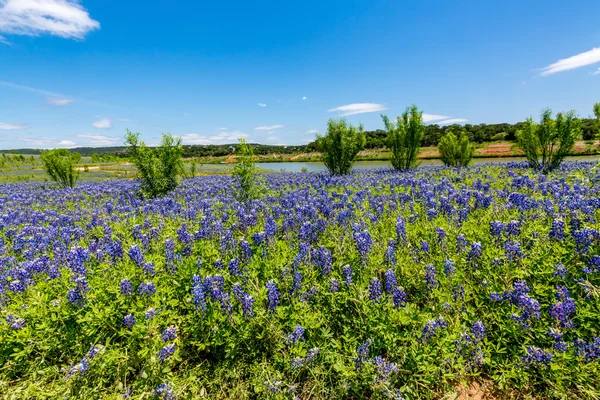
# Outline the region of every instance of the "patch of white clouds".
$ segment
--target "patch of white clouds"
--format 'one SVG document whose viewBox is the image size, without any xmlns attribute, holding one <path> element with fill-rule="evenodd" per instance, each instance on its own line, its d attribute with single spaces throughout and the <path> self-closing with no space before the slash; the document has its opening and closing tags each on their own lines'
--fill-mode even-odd
<svg viewBox="0 0 600 400">
<path fill-rule="evenodd" d="M 200 145 L 223 144 L 231 144 L 237 142 L 238 139 L 242 138 L 246 138 L 249 136 L 243 132 L 237 131 L 230 132 L 222 131 L 213 135 L 202 135 L 194 133 L 187 134 L 181 135 L 182 140 L 183 144 L 190 145 Z"/>
<path fill-rule="evenodd" d="M 123 139 L 114 137 L 102 135 L 90 134 L 81 134 L 76 136 L 79 138 L 84 139 L 85 144 L 93 147 L 98 146 L 104 147 L 107 146 L 114 146 L 119 144 L 119 142 Z"/>
<path fill-rule="evenodd" d="M 112 121 L 109 119 L 102 119 L 92 123 L 92 126 L 98 129 L 111 129 L 112 127 Z"/>
<path fill-rule="evenodd" d="M 74 101 L 75 100 L 69 98 L 63 97 L 56 97 L 50 96 L 46 98 L 47 103 L 54 106 L 64 106 L 71 105 Z"/>
<path fill-rule="evenodd" d="M 15 124 L 0 122 L 0 130 L 20 130 L 25 129 L 29 126 L 26 124 Z"/>
<path fill-rule="evenodd" d="M 384 105 L 375 103 L 352 103 L 354 104 L 349 104 L 330 109 L 327 111 L 332 112 L 338 112 L 340 117 L 347 116 L 365 113 L 369 113 L 383 111 L 388 109 Z"/>
<path fill-rule="evenodd" d="M 285 125 L 277 124 L 279 125 L 263 126 L 259 126 L 254 128 L 254 130 L 263 131 L 271 131 L 276 129 L 280 129 L 285 127 Z"/>
<path fill-rule="evenodd" d="M 264 103 L 258 103 L 257 105 L 260 107 L 266 107 L 268 106 Z"/>
<path fill-rule="evenodd" d="M 562 59 L 541 69 L 540 75 L 545 76 L 561 72 L 580 68 L 600 62 L 600 48 L 592 48 L 594 49 L 566 58 Z"/>
</svg>

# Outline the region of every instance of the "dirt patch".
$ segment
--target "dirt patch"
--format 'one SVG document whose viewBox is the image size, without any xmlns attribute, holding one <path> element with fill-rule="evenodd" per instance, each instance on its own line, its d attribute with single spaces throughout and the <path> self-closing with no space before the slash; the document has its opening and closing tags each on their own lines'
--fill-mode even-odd
<svg viewBox="0 0 600 400">
<path fill-rule="evenodd" d="M 453 394 L 457 397 L 449 397 L 455 400 L 496 400 L 497 398 L 492 395 L 488 387 L 485 383 L 471 382 L 468 387 L 462 386 L 456 386 L 457 393 Z"/>
</svg>

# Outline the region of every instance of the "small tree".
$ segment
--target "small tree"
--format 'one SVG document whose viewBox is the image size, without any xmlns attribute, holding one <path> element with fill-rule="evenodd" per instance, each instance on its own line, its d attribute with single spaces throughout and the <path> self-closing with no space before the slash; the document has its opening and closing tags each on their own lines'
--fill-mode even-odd
<svg viewBox="0 0 600 400">
<path fill-rule="evenodd" d="M 256 157 L 253 148 L 243 138 L 239 138 L 239 147 L 237 148 L 236 163 L 233 168 L 232 174 L 238 185 L 238 189 L 236 192 L 236 196 L 238 200 L 244 202 L 258 197 L 260 193 L 260 185 L 258 181 L 256 162 Z"/>
<path fill-rule="evenodd" d="M 576 140 L 580 134 L 580 123 L 573 110 L 566 113 L 558 113 L 555 120 L 552 117 L 552 112 L 549 108 L 542 111 L 540 124 L 534 122 L 532 118 L 527 119 L 525 129 L 517 131 L 517 138 L 519 147 L 524 151 L 530 166 L 545 173 L 559 166 L 565 157 L 571 152 Z"/>
<path fill-rule="evenodd" d="M 44 168 L 52 180 L 58 183 L 65 188 L 74 186 L 79 176 L 78 172 L 75 168 L 76 160 L 82 158 L 76 153 L 71 153 L 66 149 L 55 149 L 41 152 L 40 158 Z"/>
<path fill-rule="evenodd" d="M 453 133 L 451 131 L 441 138 L 438 146 L 443 163 L 447 166 L 454 167 L 466 167 L 470 163 L 475 149 L 474 145 L 470 144 L 468 136 L 465 130 L 462 130 L 458 137 Z"/>
<path fill-rule="evenodd" d="M 183 163 L 182 159 L 183 149 L 181 145 L 181 138 L 175 138 L 170 134 L 163 134 L 161 145 L 154 149 L 146 146 L 144 142 L 139 139 L 139 133 L 133 133 L 127 130 L 126 138 L 126 142 L 130 156 L 137 168 L 138 172 L 138 176 L 141 180 L 142 190 L 145 194 L 151 197 L 156 197 L 167 193 L 175 189 L 178 184 L 178 177 L 183 171 Z"/>
<path fill-rule="evenodd" d="M 422 112 L 418 110 L 417 105 L 407 107 L 401 117 L 397 117 L 397 123 L 391 122 L 386 115 L 382 115 L 383 122 L 388 132 L 388 145 L 392 152 L 391 164 L 397 170 L 407 170 L 417 166 L 417 157 L 421 142 L 425 132 L 425 127 L 422 120 Z"/>
<path fill-rule="evenodd" d="M 344 175 L 349 173 L 355 160 L 357 153 L 364 148 L 366 141 L 362 123 L 357 127 L 352 126 L 344 119 L 335 120 L 331 119 L 328 122 L 328 127 L 325 136 L 317 136 L 317 147 L 323 154 L 323 162 L 332 175 Z"/>
<path fill-rule="evenodd" d="M 595 117 L 596 117 L 599 122 L 600 120 L 600 101 L 599 103 L 595 103 L 593 108 Z"/>
</svg>

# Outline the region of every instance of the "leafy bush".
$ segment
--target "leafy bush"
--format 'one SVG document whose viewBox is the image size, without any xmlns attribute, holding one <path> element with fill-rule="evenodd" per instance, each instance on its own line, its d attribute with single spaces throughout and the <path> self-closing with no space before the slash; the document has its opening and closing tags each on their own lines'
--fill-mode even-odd
<svg viewBox="0 0 600 400">
<path fill-rule="evenodd" d="M 580 125 L 574 111 L 563 113 L 558 113 L 555 120 L 552 117 L 552 112 L 549 108 L 542 111 L 540 123 L 535 123 L 531 117 L 527 120 L 524 129 L 517 132 L 518 144 L 525 153 L 530 167 L 545 172 L 555 169 L 571 151 L 576 141 L 580 134 Z"/>
<path fill-rule="evenodd" d="M 156 148 L 151 148 L 145 145 L 145 143 L 139 139 L 139 133 L 133 133 L 127 130 L 126 138 L 126 142 L 131 159 L 137 167 L 138 172 L 138 176 L 141 180 L 142 190 L 145 194 L 151 197 L 156 197 L 167 193 L 175 189 L 178 184 L 178 176 L 183 172 L 183 168 L 181 138 L 175 138 L 170 134 L 163 134 L 161 145 Z"/>
<path fill-rule="evenodd" d="M 317 146 L 319 150 L 323 152 L 323 162 L 332 175 L 344 175 L 349 174 L 358 152 L 364 148 L 365 144 L 365 137 L 362 123 L 357 127 L 352 126 L 344 119 L 335 120 L 329 119 L 326 135 L 317 137 Z"/>
<path fill-rule="evenodd" d="M 82 157 L 76 153 L 71 153 L 66 149 L 53 149 L 55 150 L 42 151 L 40 158 L 44 168 L 52 180 L 59 183 L 62 187 L 74 187 L 79 175 L 78 171 L 75 169 L 75 165 Z"/>
<path fill-rule="evenodd" d="M 242 138 L 240 138 L 237 150 L 236 163 L 233 168 L 232 174 L 237 184 L 236 196 L 238 200 L 244 202 L 258 197 L 260 193 L 260 187 L 257 176 L 256 157 L 253 148 Z"/>
<path fill-rule="evenodd" d="M 593 108 L 596 119 L 600 121 L 600 101 L 599 103 L 595 103 Z"/>
<path fill-rule="evenodd" d="M 440 141 L 439 145 L 439 149 L 443 163 L 447 166 L 456 167 L 466 167 L 471 160 L 475 149 L 474 145 L 470 144 L 466 131 L 462 130 L 458 137 L 452 132 L 447 133 Z"/>
<path fill-rule="evenodd" d="M 386 115 L 382 115 L 383 122 L 388 132 L 388 145 L 392 152 L 391 164 L 397 170 L 407 170 L 417 166 L 417 157 L 421 141 L 425 132 L 425 127 L 422 120 L 422 112 L 418 110 L 417 106 L 415 105 L 407 108 L 400 118 L 399 116 L 396 123 L 391 122 Z"/>
</svg>

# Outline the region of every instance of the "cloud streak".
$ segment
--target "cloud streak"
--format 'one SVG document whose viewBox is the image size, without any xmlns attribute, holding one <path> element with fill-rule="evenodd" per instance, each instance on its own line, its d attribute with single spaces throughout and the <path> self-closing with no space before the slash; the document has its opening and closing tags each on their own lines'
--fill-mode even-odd
<svg viewBox="0 0 600 400">
<path fill-rule="evenodd" d="M 593 48 L 592 50 L 585 52 L 563 59 L 558 60 L 558 61 L 543 68 L 540 73 L 541 76 L 546 76 L 557 73 L 580 68 L 600 62 L 600 48 Z"/>
<path fill-rule="evenodd" d="M 341 106 L 327 110 L 330 112 L 338 112 L 340 116 L 347 116 L 365 113 L 368 113 L 382 111 L 387 109 L 384 105 L 375 103 L 355 103 Z"/>
<path fill-rule="evenodd" d="M 220 132 L 216 134 L 212 135 L 202 135 L 193 133 L 181 135 L 182 140 L 183 144 L 209 145 L 214 144 L 229 144 L 234 143 L 240 138 L 245 138 L 249 136 L 243 132 L 237 131 L 232 132 Z"/>
<path fill-rule="evenodd" d="M 0 123 L 0 130 L 20 130 L 25 129 L 29 126 L 26 124 L 12 124 L 1 122 Z"/>
<path fill-rule="evenodd" d="M 111 129 L 112 127 L 112 121 L 109 119 L 102 119 L 92 123 L 92 126 L 98 129 Z"/>
<path fill-rule="evenodd" d="M 436 122 L 436 124 L 441 125 L 447 125 L 464 123 L 469 121 L 468 119 L 460 118 L 451 118 L 438 122 Z"/>
<path fill-rule="evenodd" d="M 451 117 L 440 115 L 423 113 L 422 115 L 422 119 L 424 123 L 426 123 L 434 121 L 446 119 L 450 118 Z"/>
<path fill-rule="evenodd" d="M 100 28 L 99 22 L 92 19 L 87 11 L 76 0 L 0 0 L 0 32 L 17 35 L 38 36 L 42 34 L 47 34 L 69 39 L 82 39 L 90 32 Z"/>
<path fill-rule="evenodd" d="M 103 135 L 89 134 L 81 134 L 76 137 L 89 140 L 86 141 L 92 146 L 112 146 L 117 144 L 122 139 Z"/>
<path fill-rule="evenodd" d="M 284 125 L 278 124 L 280 125 L 264 126 L 259 126 L 255 128 L 254 129 L 254 130 L 263 131 L 269 131 L 277 129 L 280 129 L 285 127 Z"/>
<path fill-rule="evenodd" d="M 260 107 L 266 107 L 267 105 L 263 103 L 258 103 L 257 105 Z"/>
</svg>

